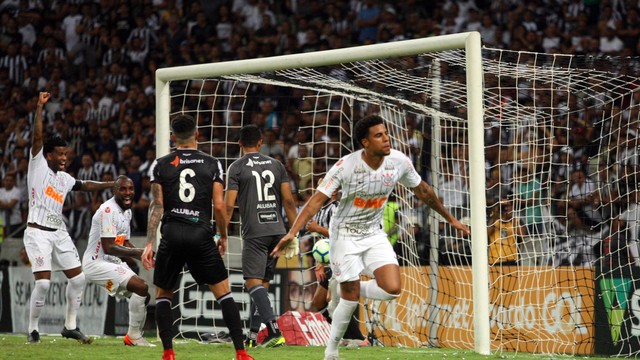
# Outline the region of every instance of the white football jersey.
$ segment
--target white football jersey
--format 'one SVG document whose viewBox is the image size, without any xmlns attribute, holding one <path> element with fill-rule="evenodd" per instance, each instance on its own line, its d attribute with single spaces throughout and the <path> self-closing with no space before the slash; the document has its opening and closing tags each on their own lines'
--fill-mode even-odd
<svg viewBox="0 0 640 360">
<path fill-rule="evenodd" d="M 83 264 L 97 260 L 103 260 L 111 262 L 120 263 L 121 261 L 118 257 L 112 256 L 104 253 L 101 241 L 102 238 L 115 238 L 115 243 L 119 245 L 124 245 L 125 241 L 130 239 L 130 224 L 132 217 L 132 213 L 130 209 L 124 210 L 118 205 L 114 197 L 112 197 L 101 205 L 92 218 L 92 222 L 87 247 L 83 257 Z"/>
<path fill-rule="evenodd" d="M 30 159 L 28 167 L 27 179 L 27 183 L 29 194 L 29 200 L 28 223 L 35 223 L 47 227 L 66 231 L 67 230 L 62 213 L 63 206 L 66 196 L 76 183 L 76 179 L 64 171 L 59 171 L 55 172 L 49 168 L 41 148 L 40 152 Z"/>
<path fill-rule="evenodd" d="M 330 197 L 335 190 L 341 189 L 341 196 L 337 210 L 331 219 L 331 232 L 341 230 L 341 234 L 358 237 L 380 231 L 383 218 L 383 210 L 389 196 L 398 182 L 409 188 L 416 188 L 422 180 L 408 157 L 398 150 L 391 150 L 391 154 L 385 157 L 382 165 L 377 169 L 373 170 L 362 159 L 362 149 L 340 159 L 327 173 L 317 190 Z"/>
</svg>

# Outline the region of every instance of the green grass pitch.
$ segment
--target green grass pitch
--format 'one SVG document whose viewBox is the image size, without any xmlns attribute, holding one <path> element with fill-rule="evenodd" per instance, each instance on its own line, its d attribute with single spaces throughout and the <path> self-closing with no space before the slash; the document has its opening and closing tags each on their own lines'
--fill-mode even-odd
<svg viewBox="0 0 640 360">
<path fill-rule="evenodd" d="M 139 348 L 124 346 L 121 337 L 98 337 L 91 345 L 83 345 L 74 340 L 66 339 L 59 336 L 42 335 L 40 344 L 30 344 L 26 343 L 26 335 L 0 334 L 0 359 L 23 360 L 61 359 L 78 360 L 89 359 L 94 360 L 111 359 L 126 360 L 131 359 L 135 360 L 160 359 L 162 355 L 161 343 L 155 338 L 148 338 L 149 341 L 158 346 L 153 348 Z M 465 350 L 429 348 L 364 347 L 366 348 L 340 348 L 340 359 L 351 360 L 415 360 L 419 359 L 446 360 L 476 360 L 511 359 L 515 360 L 534 359 L 580 359 L 581 357 L 502 353 L 494 355 L 484 356 Z M 174 347 L 177 360 L 196 360 L 200 359 L 217 360 L 233 360 L 235 353 L 231 344 L 205 344 L 195 341 L 174 340 Z M 324 347 L 316 346 L 305 347 L 301 346 L 286 346 L 281 348 L 267 349 L 250 349 L 249 353 L 257 360 L 266 360 L 323 359 Z M 590 360 L 603 359 L 590 356 Z"/>
</svg>

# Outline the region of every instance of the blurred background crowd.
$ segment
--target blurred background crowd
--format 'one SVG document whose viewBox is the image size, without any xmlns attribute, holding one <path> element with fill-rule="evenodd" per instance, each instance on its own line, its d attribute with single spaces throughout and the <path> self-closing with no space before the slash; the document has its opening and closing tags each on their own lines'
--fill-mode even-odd
<svg viewBox="0 0 640 360">
<path fill-rule="evenodd" d="M 133 229 L 134 234 L 145 234 L 149 196 L 149 168 L 155 157 L 155 110 L 154 71 L 163 67 L 272 56 L 403 40 L 469 31 L 479 31 L 486 46 L 505 49 L 552 53 L 623 56 L 637 56 L 640 51 L 640 0 L 465 0 L 430 1 L 408 0 L 397 2 L 370 0 L 213 0 L 209 1 L 185 0 L 4 0 L 0 5 L 0 176 L 3 180 L 0 199 L 5 235 L 20 236 L 27 210 L 26 171 L 38 91 L 49 91 L 53 96 L 44 109 L 45 128 L 48 134 L 58 134 L 69 142 L 68 172 L 81 179 L 109 180 L 123 173 L 133 179 L 136 187 Z M 260 126 L 265 130 L 265 153 L 290 161 L 298 143 L 309 139 L 313 135 L 294 131 L 296 118 L 283 104 L 259 103 L 265 114 L 276 113 Z M 111 195 L 109 190 L 96 194 L 74 193 L 67 198 L 65 211 L 72 239 L 86 237 L 91 213 Z M 579 171 L 570 175 L 580 182 L 585 173 Z M 466 201 L 457 195 L 447 201 Z M 488 181 L 499 175 L 488 172 Z M 269 119 L 275 119 L 280 124 L 272 125 Z M 572 148 L 564 151 L 574 156 Z"/>
</svg>

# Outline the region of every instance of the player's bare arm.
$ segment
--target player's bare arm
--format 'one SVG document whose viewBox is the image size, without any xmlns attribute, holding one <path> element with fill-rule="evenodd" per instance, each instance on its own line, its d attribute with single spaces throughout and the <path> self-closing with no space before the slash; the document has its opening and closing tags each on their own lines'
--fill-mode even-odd
<svg viewBox="0 0 640 360">
<path fill-rule="evenodd" d="M 113 188 L 115 183 L 114 181 L 104 182 L 100 182 L 87 180 L 83 180 L 80 189 L 82 191 L 90 192 Z"/>
<path fill-rule="evenodd" d="M 279 242 L 270 255 L 276 257 L 280 256 L 281 252 L 285 249 L 289 242 L 293 240 L 302 227 L 309 222 L 309 221 L 321 208 L 328 199 L 326 195 L 319 191 L 316 191 L 307 202 L 297 216 L 289 231 Z"/>
<path fill-rule="evenodd" d="M 40 92 L 37 105 L 32 140 L 31 156 L 35 156 L 42 149 L 44 140 L 43 139 L 43 126 L 42 113 L 44 105 L 47 103 L 51 95 L 50 93 L 46 92 Z"/>
<path fill-rule="evenodd" d="M 281 194 L 284 208 L 285 212 L 290 224 L 291 224 L 293 220 L 297 218 L 297 211 L 295 201 L 292 194 L 290 182 L 281 182 Z"/>
<path fill-rule="evenodd" d="M 121 257 L 130 257 L 140 259 L 143 253 L 143 249 L 132 247 L 120 245 L 115 243 L 115 238 L 101 238 L 101 242 L 105 253 L 111 255 Z"/>
<path fill-rule="evenodd" d="M 153 247 L 156 241 L 157 235 L 157 230 L 161 220 L 164 211 L 162 190 L 162 186 L 157 183 L 152 183 L 151 187 L 151 191 L 153 199 L 149 207 L 148 218 L 147 241 L 144 251 L 141 258 L 144 267 L 148 270 L 153 267 L 155 262 L 153 258 Z"/>
<path fill-rule="evenodd" d="M 225 203 L 224 194 L 224 185 L 219 182 L 214 182 L 213 189 L 213 203 L 215 220 L 217 225 L 217 230 L 220 235 L 220 239 L 218 241 L 218 248 L 221 255 L 224 255 L 226 251 L 226 246 L 228 234 L 227 231 L 228 224 L 228 220 Z"/>
<path fill-rule="evenodd" d="M 428 185 L 425 181 L 421 181 L 419 185 L 413 189 L 414 194 L 432 209 L 439 213 L 445 219 L 455 228 L 461 231 L 466 234 L 470 234 L 470 229 L 462 223 L 449 212 L 435 193 L 430 185 Z"/>
<path fill-rule="evenodd" d="M 225 194 L 225 199 L 226 211 L 227 219 L 231 219 L 233 215 L 237 198 L 238 191 L 236 190 L 227 190 Z"/>
</svg>

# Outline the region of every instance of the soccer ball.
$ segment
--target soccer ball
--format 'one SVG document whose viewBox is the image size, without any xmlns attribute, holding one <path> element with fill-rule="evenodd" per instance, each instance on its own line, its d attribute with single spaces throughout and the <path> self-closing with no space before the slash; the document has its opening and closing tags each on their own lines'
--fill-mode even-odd
<svg viewBox="0 0 640 360">
<path fill-rule="evenodd" d="M 329 255 L 330 245 L 328 239 L 321 239 L 316 242 L 313 247 L 312 251 L 312 255 L 316 262 L 323 264 L 329 264 Z"/>
</svg>

